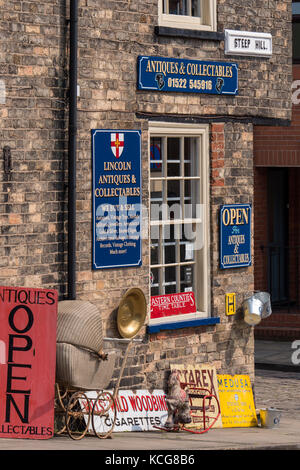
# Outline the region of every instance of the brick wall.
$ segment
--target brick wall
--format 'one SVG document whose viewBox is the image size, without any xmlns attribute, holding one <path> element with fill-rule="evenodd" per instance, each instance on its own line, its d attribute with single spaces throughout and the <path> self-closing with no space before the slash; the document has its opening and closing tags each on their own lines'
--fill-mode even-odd
<svg viewBox="0 0 300 470">
<path fill-rule="evenodd" d="M 147 238 L 143 242 L 143 265 L 139 268 L 98 271 L 91 271 L 92 202 L 91 197 L 91 147 L 90 130 L 94 128 L 142 129 L 142 148 L 143 204 L 149 205 L 148 178 L 148 117 L 196 121 L 201 117 L 217 116 L 221 122 L 211 127 L 211 267 L 212 313 L 222 318 L 219 325 L 149 337 L 145 335 L 145 342 L 135 347 L 129 360 L 123 383 L 135 386 L 148 383 L 161 385 L 161 380 L 172 359 L 206 361 L 214 362 L 219 371 L 253 373 L 253 331 L 244 324 L 239 314 L 235 318 L 224 317 L 225 292 L 237 292 L 239 306 L 245 292 L 253 289 L 253 267 L 222 272 L 218 268 L 218 212 L 220 204 L 251 202 L 253 193 L 252 125 L 246 123 L 249 116 L 289 119 L 290 115 L 290 86 L 281 87 L 281 82 L 289 83 L 291 79 L 290 49 L 291 41 L 290 23 L 291 1 L 260 3 L 233 1 L 218 0 L 218 32 L 225 28 L 272 32 L 273 38 L 273 57 L 269 59 L 239 57 L 239 95 L 231 96 L 136 92 L 136 70 L 137 56 L 143 54 L 184 58 L 234 61 L 224 57 L 224 41 L 176 37 L 168 38 L 155 35 L 154 28 L 157 24 L 157 0 L 123 2 L 114 0 L 79 0 L 79 71 L 77 182 L 77 286 L 78 298 L 93 301 L 102 313 L 105 333 L 115 335 L 116 309 L 127 288 L 140 286 L 149 300 L 149 246 Z M 0 103 L 0 132 L 2 148 L 9 145 L 11 152 L 11 167 L 0 166 L 1 284 L 57 288 L 62 299 L 66 291 L 67 208 L 66 203 L 67 175 L 67 130 L 68 102 L 66 93 L 68 74 L 68 11 L 63 0 L 37 1 L 0 0 L 2 12 L 0 20 L 0 78 L 5 84 L 5 100 Z"/>
<path fill-rule="evenodd" d="M 268 127 L 262 126 L 255 126 L 254 131 L 254 161 L 256 166 L 286 166 L 293 167 L 300 166 L 300 138 L 299 140 L 300 127 L 300 65 L 293 65 L 293 81 L 292 108 L 291 126 L 285 127 L 272 126 Z"/>
<path fill-rule="evenodd" d="M 65 40 L 66 30 L 63 2 L 32 2 L 10 1 L 1 3 L 0 36 L 0 78 L 5 87 L 0 106 L 1 165 L 0 170 L 0 250 L 1 256 L 0 285 L 9 285 L 55 287 L 61 294 L 64 290 L 65 272 L 64 268 L 65 176 L 65 122 L 66 104 L 65 100 L 66 66 Z M 4 169 L 3 147 L 10 147 L 10 164 Z"/>
</svg>

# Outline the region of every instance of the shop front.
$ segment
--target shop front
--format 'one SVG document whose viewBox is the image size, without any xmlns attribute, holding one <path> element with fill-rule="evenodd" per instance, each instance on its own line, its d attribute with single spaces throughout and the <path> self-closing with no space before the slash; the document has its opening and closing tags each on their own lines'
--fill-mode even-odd
<svg viewBox="0 0 300 470">
<path fill-rule="evenodd" d="M 119 405 L 120 410 L 130 403 L 157 403 L 145 392 L 151 390 L 166 391 L 170 372 L 191 370 L 189 382 L 198 375 L 205 383 L 208 376 L 221 377 L 225 388 L 227 376 L 244 375 L 254 381 L 254 328 L 245 321 L 242 304 L 255 290 L 254 252 L 255 218 L 254 195 L 255 187 L 253 157 L 254 126 L 271 127 L 290 123 L 290 0 L 240 8 L 238 0 L 227 2 L 217 0 L 124 2 L 71 2 L 70 49 L 78 61 L 68 61 L 66 9 L 63 0 L 55 0 L 53 5 L 40 4 L 43 14 L 24 15 L 16 21 L 16 10 L 9 12 L 11 29 L 16 36 L 7 38 L 7 45 L 18 48 L 14 55 L 8 53 L 3 66 L 7 73 L 0 77 L 10 91 L 1 102 L 3 145 L 2 233 L 4 242 L 0 285 L 32 286 L 58 290 L 58 323 L 63 302 L 87 302 L 99 311 L 103 349 L 112 349 L 111 339 L 116 353 L 107 390 L 117 387 L 127 391 Z M 121 336 L 132 329 L 138 333 L 127 354 Z M 63 330 L 68 339 L 59 342 L 75 346 L 69 336 L 80 322 Z M 69 114 L 69 152 L 67 156 L 67 110 Z M 81 359 L 82 372 L 87 372 L 87 361 Z M 98 344 L 96 353 L 102 358 L 105 354 Z M 135 401 L 132 391 L 143 391 Z M 96 330 L 87 326 L 87 338 Z"/>
</svg>

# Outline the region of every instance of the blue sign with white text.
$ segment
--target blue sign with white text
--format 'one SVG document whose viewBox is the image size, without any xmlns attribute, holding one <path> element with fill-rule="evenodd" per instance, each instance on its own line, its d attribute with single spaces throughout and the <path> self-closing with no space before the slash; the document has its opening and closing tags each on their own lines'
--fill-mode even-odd
<svg viewBox="0 0 300 470">
<path fill-rule="evenodd" d="M 142 264 L 141 251 L 141 219 L 142 215 L 141 202 L 142 193 L 141 186 L 142 182 L 141 175 L 141 132 L 137 130 L 103 130 L 97 129 L 92 131 L 93 188 L 93 269 L 139 266 Z"/>
<path fill-rule="evenodd" d="M 231 205 L 222 205 L 220 211 L 220 268 L 224 269 L 228 268 L 247 267 L 251 265 L 251 204 L 233 204 Z"/>
<path fill-rule="evenodd" d="M 238 64 L 229 62 L 201 61 L 197 60 L 144 56 L 138 56 L 138 79 L 137 88 L 143 90 L 169 92 L 182 92 L 227 95 L 236 95 L 238 92 Z"/>
</svg>

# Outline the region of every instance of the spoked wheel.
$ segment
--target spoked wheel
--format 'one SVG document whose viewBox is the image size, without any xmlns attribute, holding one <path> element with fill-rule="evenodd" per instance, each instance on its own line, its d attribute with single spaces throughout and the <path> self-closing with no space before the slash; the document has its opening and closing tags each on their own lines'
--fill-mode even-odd
<svg viewBox="0 0 300 470">
<path fill-rule="evenodd" d="M 55 396 L 55 426 L 54 428 L 57 435 L 64 433 L 66 431 L 65 416 L 66 406 L 67 406 L 69 391 L 64 389 L 62 391 L 57 383 L 56 385 Z"/>
<path fill-rule="evenodd" d="M 70 437 L 75 440 L 79 440 L 83 438 L 87 432 L 89 427 L 91 415 L 91 407 L 90 402 L 87 396 L 82 392 L 75 392 L 71 397 L 66 408 L 65 420 L 66 424 L 67 431 Z"/>
<path fill-rule="evenodd" d="M 104 439 L 110 436 L 113 430 L 116 420 L 116 409 L 115 402 L 113 396 L 110 392 L 99 392 L 93 406 L 92 413 L 92 424 L 95 435 L 100 439 Z"/>
</svg>

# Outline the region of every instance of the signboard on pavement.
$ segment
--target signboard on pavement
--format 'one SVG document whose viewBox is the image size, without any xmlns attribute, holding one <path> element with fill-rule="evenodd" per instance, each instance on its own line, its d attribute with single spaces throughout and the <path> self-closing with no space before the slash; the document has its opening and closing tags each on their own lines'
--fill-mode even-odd
<svg viewBox="0 0 300 470">
<path fill-rule="evenodd" d="M 156 389 L 151 392 L 147 390 L 120 390 L 115 401 L 116 411 L 116 420 L 113 432 L 138 431 L 153 431 L 157 430 L 155 426 L 160 427 L 164 425 L 168 414 L 167 405 L 165 399 L 165 391 Z M 94 419 L 94 424 L 97 432 L 106 432 L 110 430 L 112 426 L 114 414 L 112 407 L 104 421 L 102 418 L 97 419 L 97 414 Z M 93 402 L 97 396 L 97 392 L 90 391 L 85 394 Z M 86 404 L 81 399 L 81 405 L 84 410 Z M 86 414 L 84 418 L 88 419 Z M 96 402 L 95 406 L 99 406 Z M 90 425 L 92 432 L 92 425 Z"/>
<path fill-rule="evenodd" d="M 0 286 L 0 431 L 0 438 L 16 438 L 47 439 L 53 437 L 54 427 L 54 401 L 55 379 L 57 304 L 57 292 L 55 290 Z"/>
<path fill-rule="evenodd" d="M 248 427 L 257 426 L 257 420 L 251 384 L 249 376 L 245 375 L 237 375 L 233 376 L 229 375 L 218 375 L 218 385 L 221 409 L 221 412 L 223 427 Z"/>
</svg>

